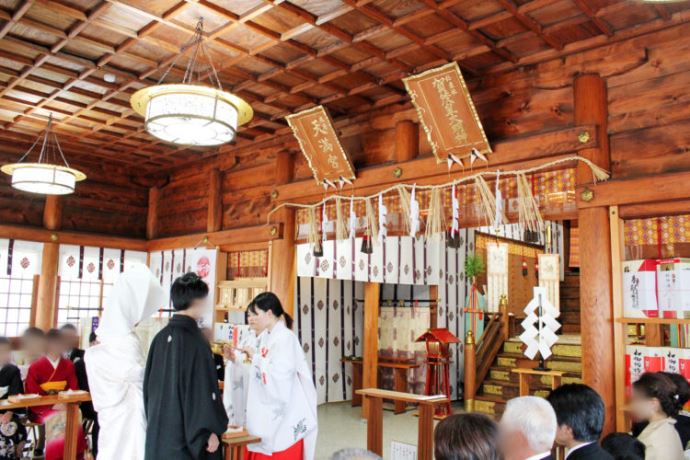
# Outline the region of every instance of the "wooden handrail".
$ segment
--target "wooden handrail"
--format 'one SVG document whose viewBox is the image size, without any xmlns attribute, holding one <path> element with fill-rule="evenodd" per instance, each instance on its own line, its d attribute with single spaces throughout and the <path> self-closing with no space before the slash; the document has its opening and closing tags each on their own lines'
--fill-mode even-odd
<svg viewBox="0 0 690 460">
<path fill-rule="evenodd" d="M 467 333 L 465 343 L 465 361 L 464 388 L 465 410 L 469 412 L 473 410 L 476 392 L 485 378 L 498 354 L 503 347 L 504 342 L 509 338 L 509 320 L 507 298 L 503 295 L 499 307 L 499 312 L 486 313 L 489 319 L 478 342 L 475 342 L 474 334 L 470 329 Z"/>
</svg>

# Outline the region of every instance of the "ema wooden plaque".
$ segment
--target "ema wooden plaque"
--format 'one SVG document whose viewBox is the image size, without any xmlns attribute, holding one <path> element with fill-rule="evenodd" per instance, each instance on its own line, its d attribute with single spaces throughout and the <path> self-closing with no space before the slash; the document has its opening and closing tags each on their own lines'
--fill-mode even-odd
<svg viewBox="0 0 690 460">
<path fill-rule="evenodd" d="M 332 121 L 329 115 L 323 106 L 319 106 L 285 117 L 294 134 L 318 184 L 332 186 L 341 182 L 352 182 L 355 178 L 354 170 L 349 157 L 342 148 Z"/>
<path fill-rule="evenodd" d="M 474 148 L 483 155 L 491 152 L 491 149 L 460 70 L 455 61 L 437 68 L 403 79 L 405 86 L 428 138 L 438 162 L 446 162 L 450 154 L 459 158 L 470 156 Z"/>
</svg>

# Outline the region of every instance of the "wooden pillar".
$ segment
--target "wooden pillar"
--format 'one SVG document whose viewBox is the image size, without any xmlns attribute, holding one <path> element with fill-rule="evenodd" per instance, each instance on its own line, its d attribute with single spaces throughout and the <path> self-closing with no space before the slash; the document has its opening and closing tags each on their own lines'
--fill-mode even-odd
<svg viewBox="0 0 690 460">
<path fill-rule="evenodd" d="M 56 242 L 45 242 L 43 248 L 41 266 L 41 271 L 36 292 L 36 297 L 34 317 L 36 326 L 45 330 L 54 327 L 55 323 L 57 304 L 57 288 L 59 257 L 59 244 Z M 44 207 L 43 220 L 44 227 L 49 230 L 58 230 L 61 228 L 62 208 L 62 197 L 49 195 L 46 199 Z"/>
<path fill-rule="evenodd" d="M 207 227 L 207 232 L 210 233 L 220 231 L 222 227 L 222 174 L 218 168 L 212 168 L 209 173 L 209 189 L 208 204 Z"/>
<path fill-rule="evenodd" d="M 51 195 L 47 195 L 45 203 L 43 217 L 43 226 L 49 230 L 59 230 L 61 227 L 63 202 L 61 196 Z"/>
<path fill-rule="evenodd" d="M 271 219 L 273 223 L 283 222 L 283 238 L 279 240 L 273 240 L 269 242 L 269 290 L 275 293 L 282 302 L 285 311 L 294 316 L 294 302 L 296 282 L 295 236 L 296 232 L 295 217 L 295 210 L 291 208 L 282 208 L 275 213 Z M 288 183 L 292 180 L 294 166 L 293 155 L 288 152 L 279 152 L 276 159 L 275 180 L 276 186 Z"/>
<path fill-rule="evenodd" d="M 419 152 L 419 129 L 417 124 L 408 120 L 404 120 L 397 123 L 395 127 L 395 136 L 396 140 L 395 147 L 395 154 L 397 162 L 403 162 L 411 160 L 417 157 Z"/>
<path fill-rule="evenodd" d="M 476 393 L 476 349 L 474 336 L 472 330 L 468 330 L 466 335 L 465 342 L 464 367 L 464 407 L 466 412 L 474 412 L 474 401 Z"/>
<path fill-rule="evenodd" d="M 362 388 L 377 388 L 378 384 L 378 352 L 379 346 L 378 335 L 380 288 L 380 284 L 372 282 L 366 282 L 364 288 L 364 306 L 363 319 L 364 323 L 363 340 L 363 375 Z M 363 415 L 367 416 L 368 412 L 367 401 L 371 398 L 364 398 L 363 409 Z"/>
<path fill-rule="evenodd" d="M 160 191 L 159 187 L 150 187 L 148 195 L 148 203 L 146 227 L 146 236 L 148 240 L 155 239 L 158 235 L 158 207 Z"/>
<path fill-rule="evenodd" d="M 609 228 L 609 213 L 606 207 L 596 208 L 578 209 L 580 259 L 580 299 L 583 381 L 597 391 L 604 400 L 606 415 L 604 434 L 615 430 L 615 384 L 612 303 L 612 273 L 610 232 L 603 230 Z M 576 125 L 597 124 L 598 148 L 582 150 L 578 153 L 589 159 L 602 168 L 610 170 L 609 146 L 607 130 L 607 97 L 606 82 L 597 74 L 586 74 L 576 77 L 574 84 L 574 120 Z M 585 165 L 579 164 L 577 171 L 577 185 L 589 184 L 593 181 L 591 172 Z"/>
</svg>

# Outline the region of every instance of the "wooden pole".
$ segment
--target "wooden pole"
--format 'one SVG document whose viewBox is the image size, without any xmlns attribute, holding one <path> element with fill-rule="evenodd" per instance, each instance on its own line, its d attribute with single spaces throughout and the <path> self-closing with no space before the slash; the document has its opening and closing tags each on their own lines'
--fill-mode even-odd
<svg viewBox="0 0 690 460">
<path fill-rule="evenodd" d="M 212 168 L 209 173 L 209 188 L 208 205 L 207 228 L 207 232 L 216 232 L 221 230 L 222 226 L 222 174 L 218 168 Z"/>
<path fill-rule="evenodd" d="M 43 217 L 43 226 L 49 230 L 61 230 L 62 217 L 63 201 L 60 196 L 52 195 L 47 195 L 45 203 Z"/>
<path fill-rule="evenodd" d="M 362 385 L 364 389 L 378 387 L 378 354 L 379 342 L 378 344 L 380 284 L 371 282 L 366 282 L 364 288 L 364 304 L 363 359 L 363 377 Z M 367 403 L 370 398 L 364 398 L 363 405 L 363 415 L 367 416 L 369 408 Z"/>
<path fill-rule="evenodd" d="M 419 128 L 417 124 L 408 120 L 402 120 L 395 125 L 395 136 L 396 140 L 395 149 L 395 154 L 397 162 L 402 162 L 409 161 L 417 157 L 419 153 Z"/>
<path fill-rule="evenodd" d="M 609 212 L 605 206 L 578 210 L 580 259 L 580 299 L 583 381 L 597 391 L 604 401 L 606 412 L 604 434 L 615 430 L 615 379 L 612 306 L 612 273 L 610 232 L 601 230 L 609 228 Z M 574 112 L 575 124 L 589 123 L 597 125 L 598 147 L 581 150 L 580 155 L 587 158 L 604 169 L 610 170 L 610 160 L 607 127 L 607 96 L 606 83 L 599 75 L 586 74 L 577 77 L 574 82 Z M 586 166 L 579 164 L 577 168 L 577 183 L 581 185 L 593 183 L 591 173 Z"/>
<path fill-rule="evenodd" d="M 43 247 L 41 265 L 41 273 L 38 280 L 37 293 L 34 316 L 36 326 L 45 330 L 52 328 L 55 324 L 57 297 L 56 299 L 57 288 L 59 256 L 59 244 L 54 241 L 44 242 Z M 59 230 L 61 225 L 62 209 L 62 201 L 60 197 L 48 195 L 46 199 L 44 207 L 43 220 L 44 227 L 48 230 Z M 57 235 L 53 238 L 57 239 Z"/>
<path fill-rule="evenodd" d="M 272 222 L 283 222 L 283 238 L 271 241 L 269 245 L 269 268 L 268 272 L 269 282 L 269 290 L 275 293 L 281 301 L 286 312 L 294 317 L 294 308 L 296 281 L 295 236 L 296 232 L 295 217 L 295 210 L 291 208 L 283 208 L 276 212 L 272 218 Z M 294 156 L 287 152 L 279 152 L 276 159 L 275 180 L 276 185 L 288 184 L 292 179 L 294 168 Z"/>
<path fill-rule="evenodd" d="M 466 335 L 465 344 L 464 367 L 464 404 L 466 412 L 472 412 L 474 409 L 474 400 L 476 393 L 476 347 L 473 333 L 470 329 Z"/>
<path fill-rule="evenodd" d="M 146 236 L 148 240 L 157 238 L 158 234 L 158 207 L 160 191 L 159 187 L 150 187 L 148 195 L 148 203 L 146 227 Z"/>
</svg>

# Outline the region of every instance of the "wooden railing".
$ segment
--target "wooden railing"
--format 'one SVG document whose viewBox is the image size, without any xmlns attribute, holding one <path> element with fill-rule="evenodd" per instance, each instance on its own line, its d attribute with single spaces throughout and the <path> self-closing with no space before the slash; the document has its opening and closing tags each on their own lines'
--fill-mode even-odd
<svg viewBox="0 0 690 460">
<path fill-rule="evenodd" d="M 496 357 L 502 348 L 505 341 L 509 338 L 510 320 L 507 310 L 507 300 L 502 297 L 498 313 L 486 313 L 489 320 L 482 335 L 477 342 L 472 331 L 467 332 L 465 343 L 464 370 L 464 392 L 465 410 L 469 412 L 473 411 L 475 397 L 477 390 L 487 375 Z"/>
</svg>

